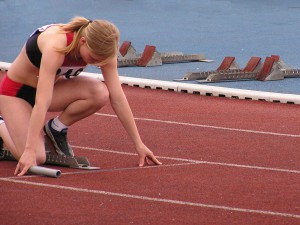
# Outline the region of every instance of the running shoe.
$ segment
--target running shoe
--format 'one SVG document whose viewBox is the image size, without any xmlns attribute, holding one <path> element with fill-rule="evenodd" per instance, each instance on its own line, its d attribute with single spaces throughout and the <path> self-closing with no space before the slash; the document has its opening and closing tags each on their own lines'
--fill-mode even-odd
<svg viewBox="0 0 300 225">
<path fill-rule="evenodd" d="M 0 136 L 0 151 L 4 150 L 3 149 L 3 140 Z"/>
<path fill-rule="evenodd" d="M 73 151 L 71 147 L 68 143 L 67 134 L 68 129 L 66 128 L 59 132 L 60 131 L 57 131 L 51 127 L 51 122 L 52 124 L 53 119 L 51 119 L 45 124 L 44 129 L 45 132 L 48 137 L 49 137 L 53 144 L 57 153 L 61 155 L 65 155 L 67 156 L 74 157 L 74 155 Z"/>
</svg>

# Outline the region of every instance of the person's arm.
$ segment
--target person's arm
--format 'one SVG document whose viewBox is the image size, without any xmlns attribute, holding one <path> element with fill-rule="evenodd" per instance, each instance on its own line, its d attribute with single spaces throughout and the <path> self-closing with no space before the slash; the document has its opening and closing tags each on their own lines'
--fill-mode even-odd
<svg viewBox="0 0 300 225">
<path fill-rule="evenodd" d="M 36 152 L 38 151 L 37 147 L 37 141 L 40 137 L 41 132 L 44 125 L 45 117 L 52 99 L 53 90 L 56 74 L 57 69 L 62 65 L 64 59 L 64 55 L 57 52 L 55 46 L 57 46 L 57 39 L 54 38 L 47 41 L 42 41 L 40 47 L 42 52 L 42 56 L 39 74 L 36 95 L 35 104 L 32 110 L 28 130 L 27 139 L 24 151 L 20 159 L 15 171 L 15 175 L 21 176 L 25 174 L 30 167 L 36 165 Z M 19 174 L 18 171 L 22 171 Z"/>
<path fill-rule="evenodd" d="M 132 112 L 127 100 L 120 83 L 117 67 L 117 56 L 107 64 L 101 67 L 102 73 L 107 87 L 109 91 L 111 105 L 116 114 L 120 121 L 132 140 L 135 146 L 135 148 L 139 156 L 139 166 L 144 166 L 147 162 L 147 158 L 154 162 L 155 164 L 159 165 L 162 163 L 157 160 L 152 151 L 149 150 L 144 144 L 141 139 L 137 128 L 134 120 Z"/>
</svg>

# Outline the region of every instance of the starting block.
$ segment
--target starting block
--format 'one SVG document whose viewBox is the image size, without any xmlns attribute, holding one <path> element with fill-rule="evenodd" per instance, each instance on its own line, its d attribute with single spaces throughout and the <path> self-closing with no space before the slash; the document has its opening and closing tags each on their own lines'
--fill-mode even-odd
<svg viewBox="0 0 300 225">
<path fill-rule="evenodd" d="M 99 167 L 94 167 L 90 166 L 90 164 L 87 158 L 85 157 L 80 156 L 76 156 L 72 157 L 63 155 L 55 155 L 51 153 L 47 152 L 46 155 L 46 160 L 45 164 L 60 166 L 68 167 L 73 168 L 91 170 L 97 170 L 101 168 Z"/>
<path fill-rule="evenodd" d="M 173 52 L 161 53 L 156 50 L 156 46 L 146 45 L 142 54 L 137 53 L 129 41 L 124 41 L 119 49 L 118 62 L 118 67 L 138 66 L 142 67 L 155 66 L 159 66 L 165 63 L 193 62 L 197 61 L 202 62 L 211 62 L 212 60 L 206 59 L 204 55 L 200 54 L 184 54 L 181 52 Z"/>
<path fill-rule="evenodd" d="M 54 154 L 50 152 L 46 152 L 46 160 L 45 164 L 49 165 L 53 165 L 65 167 L 81 169 L 92 170 L 97 170 L 101 168 L 97 167 L 94 167 L 90 166 L 90 164 L 87 158 L 79 156 L 80 157 L 73 157 L 62 155 L 60 155 Z M 5 149 L 1 150 L 0 151 L 0 160 L 5 160 L 16 161 L 16 160 L 10 152 L 9 150 Z"/>
<path fill-rule="evenodd" d="M 265 80 L 275 80 L 284 79 L 284 78 L 278 66 L 275 62 L 279 61 L 277 57 L 266 57 L 264 64 L 260 72 L 256 74 L 255 79 L 258 80 L 264 81 Z"/>
<path fill-rule="evenodd" d="M 287 77 L 300 77 L 300 69 L 292 69 L 285 64 L 281 59 L 280 61 L 280 56 L 276 55 L 271 55 L 270 57 L 266 57 L 264 62 L 262 65 L 260 57 L 251 57 L 246 66 L 242 69 L 238 69 L 231 66 L 234 61 L 234 57 L 226 57 L 216 71 L 206 71 L 195 73 L 188 73 L 181 79 L 176 80 L 195 80 L 200 83 L 213 82 L 225 81 L 234 80 L 257 80 L 266 81 L 277 80 L 281 80 Z"/>
<path fill-rule="evenodd" d="M 219 71 L 217 73 L 213 73 L 208 76 L 205 80 L 200 80 L 196 82 L 202 83 L 209 82 L 215 82 L 225 80 L 253 80 L 257 74 L 263 67 L 260 57 L 251 57 L 250 59 L 244 68 L 239 70 L 235 70 Z"/>
<path fill-rule="evenodd" d="M 97 170 L 101 168 L 97 167 L 94 167 L 90 166 L 90 164 L 87 158 L 85 157 L 80 156 L 76 157 L 77 156 L 73 157 L 62 155 L 56 155 L 50 152 L 46 152 L 46 160 L 45 164 L 49 165 L 53 165 L 73 168 L 91 170 Z M 9 150 L 5 149 L 1 150 L 0 151 L 0 160 L 7 160 L 16 161 L 16 160 L 10 152 Z"/>
<path fill-rule="evenodd" d="M 235 57 L 228 56 L 224 58 L 222 62 L 217 69 L 217 71 L 225 71 L 235 69 L 239 69 L 239 67 L 237 63 L 235 61 Z"/>
<path fill-rule="evenodd" d="M 45 164 L 66 167 L 81 169 L 90 170 L 97 170 L 101 168 L 99 167 L 94 167 L 90 166 L 89 160 L 85 157 L 79 156 L 70 157 L 72 156 L 61 155 L 57 154 L 54 147 L 48 137 L 45 134 L 45 142 L 46 156 L 46 160 Z M 1 148 L 0 149 L 0 160 L 7 160 L 16 161 L 16 160 L 9 150 Z"/>
<path fill-rule="evenodd" d="M 146 45 L 143 53 L 142 54 L 141 59 L 140 57 L 136 63 L 137 66 L 145 67 L 148 66 L 157 66 L 162 65 L 162 59 L 160 54 L 156 51 L 156 46 Z"/>
<path fill-rule="evenodd" d="M 118 56 L 125 58 L 131 58 L 138 57 L 137 54 L 136 50 L 134 48 L 131 44 L 132 43 L 128 41 L 124 41 L 119 49 L 119 51 L 120 55 Z"/>
<path fill-rule="evenodd" d="M 46 156 L 46 160 L 45 164 L 74 168 L 92 170 L 96 170 L 101 168 L 98 167 L 92 167 L 86 157 L 78 156 L 70 157 L 72 156 L 61 155 L 57 154 L 56 150 L 48 136 L 44 135 L 45 142 Z"/>
<path fill-rule="evenodd" d="M 236 62 L 235 59 L 235 57 L 230 56 L 226 56 L 223 60 L 219 66 L 216 70 L 207 71 L 195 72 L 189 72 L 184 75 L 183 78 L 179 79 L 174 79 L 174 81 L 180 81 L 197 80 L 206 79 L 209 75 L 214 74 L 220 73 L 223 71 L 240 71 L 239 66 Z"/>
<path fill-rule="evenodd" d="M 271 59 L 272 57 L 274 60 L 274 67 L 273 65 L 272 70 L 265 78 L 265 80 L 280 80 L 286 78 L 293 78 L 300 77 L 300 69 L 293 69 L 285 64 L 280 58 L 278 55 L 271 55 Z M 261 78 L 260 76 L 259 78 Z"/>
</svg>

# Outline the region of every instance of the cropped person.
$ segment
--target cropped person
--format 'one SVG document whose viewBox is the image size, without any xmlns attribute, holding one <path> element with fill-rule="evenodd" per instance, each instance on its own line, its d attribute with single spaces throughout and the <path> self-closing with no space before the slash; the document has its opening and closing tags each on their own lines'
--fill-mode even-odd
<svg viewBox="0 0 300 225">
<path fill-rule="evenodd" d="M 73 156 L 73 152 L 67 141 L 67 130 L 72 124 L 95 113 L 110 101 L 112 107 L 120 121 L 132 140 L 139 157 L 139 166 L 143 166 L 148 158 L 156 164 L 161 164 L 150 150 L 145 146 L 140 137 L 129 105 L 122 89 L 117 68 L 117 57 L 120 33 L 115 25 L 105 20 L 89 20 L 83 17 L 76 17 L 66 24 L 51 24 L 37 29 L 29 38 L 3 78 L 0 85 L 0 114 L 4 119 L 10 137 L 14 145 L 10 151 L 18 161 L 14 175 L 23 176 L 31 166 L 43 164 L 45 160 L 45 149 L 42 129 L 52 141 L 58 154 Z M 88 64 L 100 67 L 105 81 L 82 76 L 78 76 Z M 47 112 L 61 112 L 57 117 L 50 120 L 44 125 L 45 117 Z"/>
</svg>

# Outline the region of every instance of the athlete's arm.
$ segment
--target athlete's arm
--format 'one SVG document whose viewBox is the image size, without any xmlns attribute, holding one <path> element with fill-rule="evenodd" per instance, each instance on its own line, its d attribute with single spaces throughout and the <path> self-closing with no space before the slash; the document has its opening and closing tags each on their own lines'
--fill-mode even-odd
<svg viewBox="0 0 300 225">
<path fill-rule="evenodd" d="M 52 35 L 48 35 L 40 36 L 39 47 L 42 53 L 42 56 L 38 79 L 36 95 L 35 104 L 32 111 L 29 124 L 28 131 L 27 139 L 24 152 L 21 157 L 17 166 L 15 173 L 21 171 L 18 176 L 24 175 L 31 166 L 36 165 L 37 141 L 44 125 L 45 117 L 52 99 L 54 82 L 55 82 L 56 72 L 58 68 L 62 65 L 64 59 L 64 55 L 56 51 L 57 46 L 62 46 L 65 40 L 60 36 L 63 34 Z"/>
<path fill-rule="evenodd" d="M 141 139 L 133 117 L 133 115 L 125 95 L 121 86 L 117 69 L 117 56 L 107 64 L 101 67 L 102 73 L 110 95 L 110 99 L 111 105 L 116 114 L 127 132 L 131 138 L 135 146 L 137 152 L 139 156 L 139 166 L 143 166 L 146 162 L 146 158 L 148 158 L 156 164 L 161 164 L 156 158 L 152 152 L 144 145 Z"/>
</svg>

